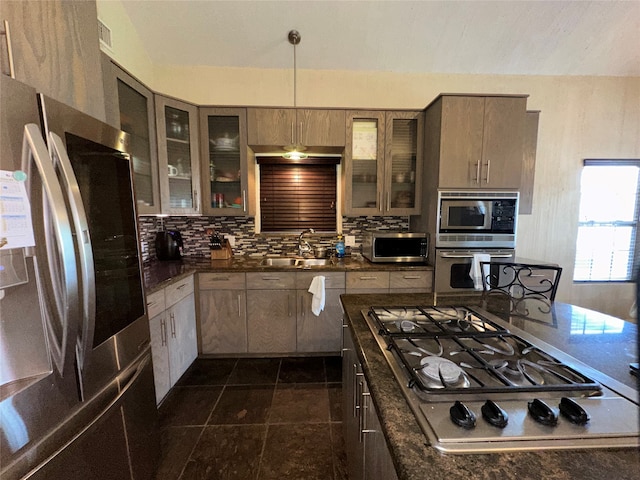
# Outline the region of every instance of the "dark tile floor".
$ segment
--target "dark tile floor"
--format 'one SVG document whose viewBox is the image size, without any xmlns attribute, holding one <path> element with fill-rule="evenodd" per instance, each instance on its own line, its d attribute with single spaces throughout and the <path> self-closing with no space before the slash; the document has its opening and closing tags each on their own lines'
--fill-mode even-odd
<svg viewBox="0 0 640 480">
<path fill-rule="evenodd" d="M 162 458 L 156 480 L 219 480 L 347 480 L 347 473 L 342 427 L 341 394 L 341 357 L 308 357 L 304 358 L 248 359 L 197 359 L 172 390 L 160 408 L 162 435 Z"/>
</svg>

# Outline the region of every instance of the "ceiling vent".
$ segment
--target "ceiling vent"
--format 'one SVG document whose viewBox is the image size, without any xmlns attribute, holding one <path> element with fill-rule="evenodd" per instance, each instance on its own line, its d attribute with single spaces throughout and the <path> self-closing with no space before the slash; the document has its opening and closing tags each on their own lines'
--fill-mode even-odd
<svg viewBox="0 0 640 480">
<path fill-rule="evenodd" d="M 98 29 L 100 44 L 110 50 L 112 50 L 112 33 L 110 28 L 99 19 L 98 20 Z"/>
</svg>

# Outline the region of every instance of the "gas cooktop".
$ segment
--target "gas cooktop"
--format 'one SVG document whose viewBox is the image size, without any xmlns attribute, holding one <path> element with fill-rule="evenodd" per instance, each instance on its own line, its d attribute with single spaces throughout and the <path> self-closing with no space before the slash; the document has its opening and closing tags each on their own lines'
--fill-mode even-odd
<svg viewBox="0 0 640 480">
<path fill-rule="evenodd" d="M 638 446 L 638 399 L 627 398 L 606 385 L 616 382 L 549 345 L 481 310 L 464 306 L 446 307 L 424 306 L 373 306 L 363 314 L 419 423 L 431 444 L 442 451 L 453 453 L 477 453 L 494 451 Z"/>
</svg>

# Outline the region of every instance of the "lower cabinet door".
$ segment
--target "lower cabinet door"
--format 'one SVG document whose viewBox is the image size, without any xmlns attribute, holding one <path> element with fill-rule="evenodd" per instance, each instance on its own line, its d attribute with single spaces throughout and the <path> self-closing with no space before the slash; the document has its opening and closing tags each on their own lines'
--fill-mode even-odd
<svg viewBox="0 0 640 480">
<path fill-rule="evenodd" d="M 200 290 L 201 348 L 203 354 L 226 354 L 247 353 L 247 348 L 246 294 L 244 290 Z"/>
<path fill-rule="evenodd" d="M 365 392 L 362 398 L 363 406 L 363 415 L 362 428 L 364 439 L 364 478 L 367 480 L 375 480 L 379 479 L 390 480 L 397 480 L 397 476 L 389 450 L 371 397 Z"/>
<path fill-rule="evenodd" d="M 325 308 L 317 317 L 312 311 L 312 305 L 313 295 L 305 290 L 297 290 L 297 297 L 298 315 L 297 322 L 297 352 L 325 352 L 332 353 L 340 351 L 342 343 L 342 315 L 339 297 L 343 290 L 333 289 L 325 289 Z"/>
<path fill-rule="evenodd" d="M 152 356 L 154 380 L 155 388 L 156 404 L 159 404 L 168 392 L 171 386 L 169 363 L 169 353 L 168 342 L 169 334 L 167 328 L 168 324 L 167 322 L 168 312 L 163 312 L 153 317 L 149 320 L 150 330 L 150 339 L 152 351 Z"/>
<path fill-rule="evenodd" d="M 248 353 L 288 353 L 296 351 L 296 290 L 247 290 Z"/>
<path fill-rule="evenodd" d="M 342 373 L 343 387 L 343 428 L 344 440 L 348 464 L 349 480 L 364 480 L 364 451 L 360 429 L 361 422 L 360 411 L 360 394 L 364 381 L 348 326 L 344 328 Z"/>
<path fill-rule="evenodd" d="M 192 293 L 174 305 L 168 310 L 169 320 L 169 342 L 170 370 L 171 386 L 173 386 L 191 364 L 197 358 L 197 345 L 194 294 Z"/>
</svg>

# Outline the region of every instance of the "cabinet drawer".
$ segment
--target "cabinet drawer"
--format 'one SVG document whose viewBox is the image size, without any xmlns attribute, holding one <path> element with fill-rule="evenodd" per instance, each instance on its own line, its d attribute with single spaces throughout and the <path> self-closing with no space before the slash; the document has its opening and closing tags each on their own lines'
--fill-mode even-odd
<svg viewBox="0 0 640 480">
<path fill-rule="evenodd" d="M 192 274 L 188 277 L 174 283 L 170 285 L 165 288 L 165 300 L 167 308 L 173 305 L 194 291 L 194 278 Z"/>
<path fill-rule="evenodd" d="M 417 271 L 411 270 L 413 271 L 402 271 L 390 272 L 390 289 L 400 289 L 404 290 L 409 289 L 418 289 L 422 291 L 426 291 L 432 288 L 433 270 Z"/>
<path fill-rule="evenodd" d="M 345 272 L 315 272 L 305 271 L 305 272 L 296 272 L 296 289 L 308 289 L 314 277 L 320 275 L 325 276 L 325 289 L 345 289 Z"/>
<path fill-rule="evenodd" d="M 164 289 L 153 293 L 147 296 L 147 304 L 148 316 L 150 319 L 156 316 L 161 313 L 165 310 L 165 294 Z"/>
<path fill-rule="evenodd" d="M 226 273 L 223 272 L 219 273 L 205 273 L 199 274 L 198 280 L 200 290 L 221 290 L 240 289 L 244 290 L 246 285 L 245 277 L 245 273 Z"/>
<path fill-rule="evenodd" d="M 249 272 L 246 279 L 247 289 L 253 290 L 260 289 L 294 289 L 296 285 L 296 272 Z"/>
<path fill-rule="evenodd" d="M 390 277 L 389 272 L 375 271 L 369 271 L 365 272 L 346 272 L 346 289 L 388 289 Z"/>
</svg>

